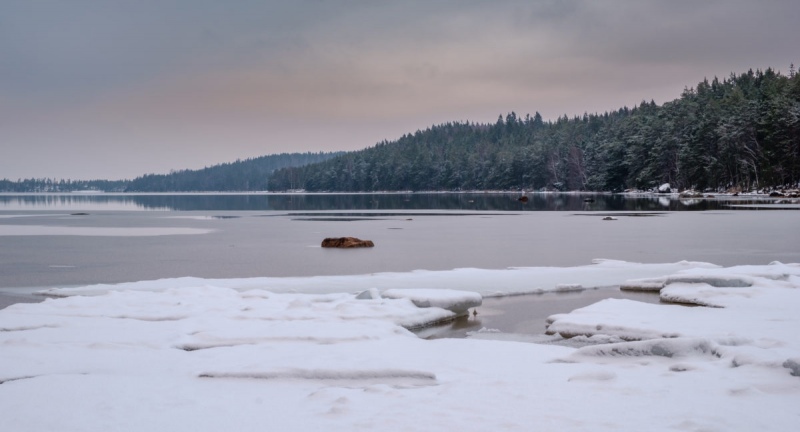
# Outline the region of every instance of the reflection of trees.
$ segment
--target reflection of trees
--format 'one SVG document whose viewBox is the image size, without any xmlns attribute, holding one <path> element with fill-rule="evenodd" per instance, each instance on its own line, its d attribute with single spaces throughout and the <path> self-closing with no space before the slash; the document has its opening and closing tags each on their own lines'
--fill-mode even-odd
<svg viewBox="0 0 800 432">
<path fill-rule="evenodd" d="M 622 195 L 601 194 L 597 195 L 549 193 L 528 193 L 528 203 L 517 202 L 518 194 L 498 193 L 453 193 L 421 194 L 410 193 L 406 194 L 297 194 L 275 195 L 271 194 L 235 195 L 202 194 L 192 195 L 94 195 L 85 196 L 65 195 L 0 195 L 0 208 L 23 208 L 48 209 L 79 208 L 87 206 L 118 210 L 131 209 L 189 211 L 339 211 L 362 210 L 453 210 L 476 211 L 657 211 L 705 210 L 726 208 L 724 200 L 696 200 L 689 205 L 668 197 L 630 197 Z M 757 203 L 757 200 L 743 200 L 736 203 Z M 583 201 L 588 196 L 592 196 L 593 202 Z"/>
</svg>

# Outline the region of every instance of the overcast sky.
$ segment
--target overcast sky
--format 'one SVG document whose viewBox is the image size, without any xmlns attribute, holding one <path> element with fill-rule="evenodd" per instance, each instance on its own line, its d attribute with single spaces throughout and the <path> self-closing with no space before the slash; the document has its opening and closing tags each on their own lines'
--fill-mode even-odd
<svg viewBox="0 0 800 432">
<path fill-rule="evenodd" d="M 659 104 L 676 98 L 703 78 L 772 67 L 787 74 L 790 62 L 800 63 L 800 1 L 675 0 L 583 1 L 424 1 L 73 0 L 67 1 L 1 0 L 0 13 L 0 178 L 132 178 L 142 174 L 205 166 L 273 153 L 361 149 L 439 123 L 457 120 L 494 122 L 499 114 L 540 112 L 545 119 L 611 110 L 653 99 Z"/>
</svg>

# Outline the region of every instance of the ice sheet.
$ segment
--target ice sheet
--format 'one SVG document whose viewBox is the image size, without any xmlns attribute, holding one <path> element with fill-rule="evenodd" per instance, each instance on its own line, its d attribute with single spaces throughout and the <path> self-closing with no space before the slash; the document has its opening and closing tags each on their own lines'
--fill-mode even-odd
<svg viewBox="0 0 800 432">
<path fill-rule="evenodd" d="M 456 430 L 661 431 L 785 431 L 797 429 L 800 400 L 800 343 L 795 335 L 800 325 L 800 266 L 779 264 L 728 269 L 682 264 L 665 278 L 682 269 L 704 276 L 746 276 L 754 282 L 750 287 L 716 287 L 700 282 L 676 282 L 663 289 L 685 299 L 710 301 L 722 307 L 688 307 L 609 300 L 554 318 L 551 327 L 584 335 L 584 342 L 600 344 L 578 348 L 476 338 L 423 340 L 403 328 L 454 314 L 436 307 L 418 308 L 408 299 L 356 299 L 354 293 L 308 294 L 271 292 L 253 281 L 180 279 L 132 284 L 139 289 L 118 290 L 90 297 L 77 296 L 12 306 L 0 312 L 0 409 L 4 430 L 25 431 L 80 430 L 152 431 L 365 430 L 400 431 Z M 655 277 L 656 270 L 675 269 L 675 264 L 643 270 L 635 264 L 599 263 L 609 280 Z M 564 269 L 560 276 L 587 273 L 587 267 Z M 540 269 L 541 278 L 553 278 L 552 269 Z M 449 275 L 464 282 L 463 274 L 456 270 Z M 537 272 L 529 269 L 526 278 L 537 278 Z M 488 328 L 480 336 L 497 335 Z"/>
<path fill-rule="evenodd" d="M 74 288 L 49 289 L 40 292 L 52 296 L 95 295 L 113 290 L 162 291 L 175 287 L 185 287 L 202 286 L 206 284 L 240 290 L 259 288 L 275 292 L 326 293 L 337 292 L 359 292 L 374 288 L 384 291 L 390 289 L 423 288 L 474 291 L 486 297 L 538 293 L 553 291 L 619 285 L 632 278 L 650 278 L 664 276 L 683 270 L 695 269 L 706 270 L 719 267 L 708 263 L 684 261 L 666 264 L 646 264 L 597 259 L 590 265 L 575 267 L 521 267 L 498 270 L 467 268 L 444 271 L 418 271 L 398 273 L 377 273 L 364 275 L 267 278 L 221 279 L 179 278 L 109 285 L 105 284 Z"/>
</svg>

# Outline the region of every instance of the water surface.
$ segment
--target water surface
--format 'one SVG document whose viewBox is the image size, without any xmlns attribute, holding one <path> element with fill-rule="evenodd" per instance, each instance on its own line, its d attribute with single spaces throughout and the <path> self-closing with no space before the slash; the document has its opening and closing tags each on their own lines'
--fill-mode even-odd
<svg viewBox="0 0 800 432">
<path fill-rule="evenodd" d="M 728 209 L 730 204 L 747 205 L 761 205 L 782 200 L 760 197 L 745 196 L 735 197 L 719 197 L 711 199 L 680 199 L 671 195 L 654 196 L 650 195 L 642 196 L 593 193 L 548 193 L 532 192 L 524 193 L 529 201 L 523 202 L 518 200 L 523 193 L 488 193 L 406 193 L 308 194 L 236 193 L 154 194 L 0 194 L 0 210 L 63 210 L 67 211 L 86 210 L 153 210 L 202 211 L 215 210 L 238 211 L 272 210 L 283 211 L 386 210 L 417 210 L 528 211 L 696 211 L 720 209 Z"/>
</svg>

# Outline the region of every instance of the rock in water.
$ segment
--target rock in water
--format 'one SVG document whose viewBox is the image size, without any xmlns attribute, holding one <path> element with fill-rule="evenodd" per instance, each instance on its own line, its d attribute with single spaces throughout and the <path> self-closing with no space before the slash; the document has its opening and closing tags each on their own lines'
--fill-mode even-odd
<svg viewBox="0 0 800 432">
<path fill-rule="evenodd" d="M 529 199 L 528 197 L 523 195 L 524 196 L 519 197 L 517 200 L 521 202 L 525 203 L 529 201 Z"/>
<path fill-rule="evenodd" d="M 322 242 L 321 246 L 324 248 L 353 248 L 370 247 L 374 247 L 374 243 L 370 240 L 362 240 L 357 238 L 349 237 L 342 237 L 340 238 L 325 238 Z"/>
</svg>

